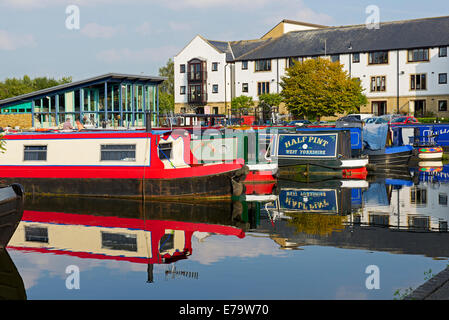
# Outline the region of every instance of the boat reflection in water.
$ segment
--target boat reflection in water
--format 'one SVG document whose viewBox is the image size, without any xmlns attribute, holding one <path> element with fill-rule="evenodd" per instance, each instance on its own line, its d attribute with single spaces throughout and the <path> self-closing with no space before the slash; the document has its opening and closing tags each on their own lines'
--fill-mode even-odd
<svg viewBox="0 0 449 320">
<path fill-rule="evenodd" d="M 311 245 L 330 246 L 345 248 L 423 255 L 430 257 L 449 257 L 449 237 L 448 228 L 449 212 L 448 208 L 449 180 L 449 166 L 429 173 L 416 171 L 409 174 L 408 179 L 403 174 L 398 178 L 388 174 L 374 177 L 364 186 L 345 185 L 345 182 L 329 181 L 314 185 L 289 182 L 281 186 L 277 200 L 264 206 L 269 218 L 276 221 L 276 240 L 284 249 L 284 242 L 295 248 Z M 258 229 L 269 231 L 273 221 L 265 221 Z"/>
<path fill-rule="evenodd" d="M 13 250 L 46 254 L 67 255 L 80 258 L 125 261 L 133 263 L 148 264 L 148 282 L 153 282 L 153 264 L 169 264 L 189 257 L 192 253 L 192 236 L 202 237 L 212 234 L 240 237 L 245 237 L 246 222 L 241 220 L 241 205 L 236 205 L 211 202 L 203 204 L 169 203 L 143 202 L 118 200 L 81 198 L 77 199 L 63 198 L 49 199 L 44 197 L 29 199 L 26 203 L 23 218 L 11 240 L 8 247 Z"/>
<path fill-rule="evenodd" d="M 315 277 L 327 288 L 315 297 L 324 297 L 333 280 L 323 277 L 322 261 L 332 265 L 336 256 L 344 257 L 342 268 L 354 267 L 352 258 L 356 258 L 364 264 L 372 262 L 364 260 L 365 251 L 394 253 L 402 258 L 398 261 L 397 256 L 390 262 L 391 254 L 375 256 L 395 266 L 399 263 L 409 263 L 407 255 L 417 255 L 415 261 L 423 261 L 424 257 L 449 258 L 448 205 L 449 183 L 449 165 L 438 169 L 377 173 L 366 180 L 331 180 L 309 183 L 279 179 L 275 185 L 270 184 L 258 190 L 252 189 L 244 196 L 225 202 L 182 203 L 178 202 L 146 202 L 112 199 L 37 197 L 26 199 L 23 218 L 7 246 L 20 270 L 26 270 L 25 263 L 39 270 L 51 270 L 53 264 L 66 263 L 64 256 L 92 260 L 96 270 L 89 274 L 118 287 L 118 294 L 126 293 L 125 298 L 140 297 L 139 285 L 132 281 L 155 283 L 158 290 L 145 291 L 145 297 L 171 297 L 174 291 L 177 299 L 191 298 L 192 292 L 203 298 L 232 296 L 236 284 L 228 279 L 238 279 L 238 285 L 248 290 L 247 295 L 258 297 L 260 293 L 260 277 L 268 268 L 279 265 L 279 255 L 285 259 L 286 271 L 274 275 L 272 290 L 284 290 L 284 283 L 295 289 L 302 285 L 305 291 L 292 293 L 304 298 L 310 296 L 309 288 L 316 287 Z M 28 295 L 45 296 L 48 284 L 52 278 L 41 273 L 39 285 L 35 285 Z M 188 286 L 182 281 L 162 283 L 159 275 L 168 279 L 190 278 L 197 283 L 193 291 L 184 291 Z M 128 272 L 109 282 L 109 270 L 118 267 L 117 261 L 124 261 L 119 266 Z M 297 273 L 297 269 L 313 271 L 311 275 L 307 274 L 294 284 L 287 269 Z M 249 262 L 262 266 L 259 274 L 256 268 L 248 268 L 248 273 L 243 273 Z M 343 283 L 355 281 L 352 273 L 337 280 Z M 38 255 L 46 255 L 50 265 L 41 266 Z M 114 296 L 113 289 L 102 291 L 100 298 Z M 331 254 L 337 248 L 351 249 Z M 90 290 L 82 290 L 81 294 L 89 296 Z M 72 297 L 67 291 L 60 296 Z M 318 247 L 330 247 L 323 251 Z M 158 272 L 165 267 L 165 273 Z M 422 265 L 414 266 L 415 271 Z"/>
<path fill-rule="evenodd" d="M 22 186 L 18 184 L 14 184 L 10 186 L 0 186 L 0 300 L 23 300 L 27 298 L 23 281 L 15 265 L 9 255 L 6 248 L 10 240 L 17 228 L 22 217 L 24 206 L 24 192 Z"/>
</svg>

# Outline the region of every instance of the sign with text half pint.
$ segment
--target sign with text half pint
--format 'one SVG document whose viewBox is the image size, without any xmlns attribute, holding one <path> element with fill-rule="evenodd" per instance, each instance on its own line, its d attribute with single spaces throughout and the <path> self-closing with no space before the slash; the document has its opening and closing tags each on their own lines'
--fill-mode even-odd
<svg viewBox="0 0 449 320">
<path fill-rule="evenodd" d="M 278 138 L 278 157 L 309 158 L 335 158 L 337 155 L 337 147 L 338 133 L 330 133 L 328 134 L 281 134 Z"/>
</svg>

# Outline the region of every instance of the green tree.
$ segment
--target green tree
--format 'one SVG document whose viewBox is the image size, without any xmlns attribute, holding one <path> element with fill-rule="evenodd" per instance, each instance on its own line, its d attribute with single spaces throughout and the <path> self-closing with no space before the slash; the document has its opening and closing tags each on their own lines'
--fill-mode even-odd
<svg viewBox="0 0 449 320">
<path fill-rule="evenodd" d="M 159 68 L 159 76 L 166 77 L 167 79 L 160 86 L 159 103 L 160 113 L 168 112 L 174 110 L 174 61 L 170 58 L 167 62 L 165 66 Z"/>
<path fill-rule="evenodd" d="M 242 113 L 247 114 L 249 109 L 250 108 L 254 106 L 254 102 L 252 98 L 252 97 L 241 95 L 241 96 L 233 98 L 231 102 L 231 109 L 233 113 Z"/>
<path fill-rule="evenodd" d="M 32 79 L 27 75 L 24 75 L 22 79 L 18 78 L 8 78 L 1 82 L 0 83 L 0 100 L 1 100 L 40 90 L 59 85 L 72 82 L 72 77 L 64 77 L 59 80 L 54 79 L 45 77 L 40 77 Z"/>
<path fill-rule="evenodd" d="M 363 93 L 363 89 L 360 83 L 357 79 L 352 79 L 339 62 L 332 62 L 327 59 L 321 58 L 316 59 L 308 59 L 301 63 L 296 63 L 291 67 L 286 70 L 286 76 L 282 77 L 281 86 L 283 90 L 281 94 L 286 104 L 289 111 L 297 118 L 319 119 L 325 116 L 334 116 L 348 112 L 357 112 L 360 106 L 367 103 L 366 97 Z"/>
<path fill-rule="evenodd" d="M 275 93 L 266 93 L 268 94 L 263 94 L 259 96 L 259 104 L 263 104 L 264 103 L 270 106 L 271 107 L 279 107 L 279 105 L 283 102 L 283 98 L 281 94 Z"/>
</svg>

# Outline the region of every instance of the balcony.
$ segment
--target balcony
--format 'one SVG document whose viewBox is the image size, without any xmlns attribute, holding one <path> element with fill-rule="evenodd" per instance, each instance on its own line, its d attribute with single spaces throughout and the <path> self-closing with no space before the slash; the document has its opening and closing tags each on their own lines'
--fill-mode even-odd
<svg viewBox="0 0 449 320">
<path fill-rule="evenodd" d="M 200 71 L 198 72 L 188 72 L 187 75 L 189 84 L 190 83 L 196 82 L 200 83 L 206 81 L 207 79 L 207 72 L 205 71 Z"/>
<path fill-rule="evenodd" d="M 207 102 L 207 93 L 189 93 L 188 96 L 188 103 L 194 105 L 205 105 Z"/>
</svg>

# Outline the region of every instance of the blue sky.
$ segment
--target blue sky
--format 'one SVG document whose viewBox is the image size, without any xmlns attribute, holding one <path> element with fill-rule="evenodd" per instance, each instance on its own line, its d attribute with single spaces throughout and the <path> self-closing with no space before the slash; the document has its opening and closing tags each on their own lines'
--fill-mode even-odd
<svg viewBox="0 0 449 320">
<path fill-rule="evenodd" d="M 160 1 L 148 0 L 0 0 L 0 81 L 10 77 L 22 77 L 25 73 L 32 77 L 41 76 L 55 77 L 72 76 L 74 81 L 110 72 L 157 75 L 159 67 L 176 54 L 198 33 L 212 40 L 238 40 L 259 38 L 284 18 L 334 26 L 365 23 L 368 16 L 364 11 L 370 4 L 380 7 L 380 21 L 389 21 L 449 15 L 447 0 L 408 1 L 322 0 L 168 0 Z M 67 5 L 76 5 L 80 11 L 80 30 L 70 30 L 66 28 L 66 9 Z"/>
</svg>

